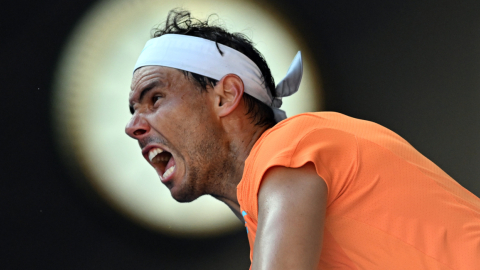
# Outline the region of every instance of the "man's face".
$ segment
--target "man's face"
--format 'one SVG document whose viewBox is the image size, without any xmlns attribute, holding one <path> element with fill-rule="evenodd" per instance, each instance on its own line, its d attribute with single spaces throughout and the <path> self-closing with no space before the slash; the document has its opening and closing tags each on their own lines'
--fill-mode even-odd
<svg viewBox="0 0 480 270">
<path fill-rule="evenodd" d="M 157 66 L 146 66 L 135 71 L 130 92 L 130 104 L 133 115 L 126 127 L 126 133 L 133 138 L 138 140 L 143 156 L 155 169 L 161 180 L 170 190 L 173 197 L 180 202 L 191 201 L 206 193 L 209 187 L 215 179 L 221 177 L 222 171 L 221 143 L 219 122 L 214 113 L 213 106 L 214 100 L 211 89 L 207 92 L 203 91 L 180 71 L 172 68 Z"/>
</svg>

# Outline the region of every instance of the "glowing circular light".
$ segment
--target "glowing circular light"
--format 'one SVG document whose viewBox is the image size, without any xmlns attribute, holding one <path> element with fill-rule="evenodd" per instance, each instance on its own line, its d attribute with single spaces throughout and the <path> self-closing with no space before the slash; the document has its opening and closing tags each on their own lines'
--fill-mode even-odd
<svg viewBox="0 0 480 270">
<path fill-rule="evenodd" d="M 155 172 L 142 157 L 137 143 L 124 134 L 124 128 L 130 117 L 128 109 L 128 95 L 133 66 L 146 41 L 150 38 L 149 29 L 165 20 L 168 11 L 179 6 L 188 8 L 194 17 L 202 19 L 215 12 L 229 31 L 242 32 L 251 37 L 270 65 L 274 79 L 278 81 L 285 75 L 291 61 L 298 50 L 302 50 L 305 62 L 304 66 L 305 74 L 300 90 L 296 95 L 284 99 L 284 108 L 290 116 L 301 112 L 318 110 L 320 97 L 319 78 L 306 48 L 288 28 L 286 22 L 280 21 L 270 10 L 246 1 L 189 1 L 167 0 L 138 0 L 134 1 L 100 1 L 83 20 L 68 43 L 58 69 L 54 102 L 54 114 L 57 130 L 62 139 L 61 150 L 68 156 L 73 156 L 74 160 L 89 177 L 90 183 L 112 207 L 141 224 L 168 234 L 180 236 L 203 236 L 227 232 L 243 226 L 224 204 L 208 196 L 204 196 L 189 204 L 180 204 L 173 200 L 168 189 L 162 185 Z"/>
</svg>

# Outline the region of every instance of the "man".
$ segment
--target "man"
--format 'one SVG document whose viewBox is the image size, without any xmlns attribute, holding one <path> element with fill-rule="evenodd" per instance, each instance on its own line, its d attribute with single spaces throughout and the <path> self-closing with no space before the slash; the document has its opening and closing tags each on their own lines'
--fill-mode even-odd
<svg viewBox="0 0 480 270">
<path fill-rule="evenodd" d="M 207 193 L 226 203 L 246 226 L 251 249 L 252 269 L 480 269 L 480 200 L 461 186 L 394 132 L 374 123 L 330 112 L 302 114 L 286 119 L 279 97 L 290 95 L 297 91 L 302 71 L 300 54 L 296 57 L 285 79 L 276 88 L 267 64 L 261 55 L 244 36 L 227 32 L 206 22 L 194 21 L 186 11 L 171 11 L 164 28 L 157 30 L 142 52 L 135 67 L 130 94 L 130 108 L 133 115 L 126 128 L 126 133 L 139 142 L 143 155 L 154 168 L 175 199 L 180 202 L 189 202 Z"/>
</svg>

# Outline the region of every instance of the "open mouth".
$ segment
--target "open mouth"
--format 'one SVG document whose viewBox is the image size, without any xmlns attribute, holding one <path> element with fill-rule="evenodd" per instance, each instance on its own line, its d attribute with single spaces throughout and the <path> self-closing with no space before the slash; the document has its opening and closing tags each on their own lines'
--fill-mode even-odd
<svg viewBox="0 0 480 270">
<path fill-rule="evenodd" d="M 159 148 L 153 148 L 149 151 L 148 156 L 149 160 L 152 165 L 158 170 L 160 177 L 161 181 L 167 180 L 173 173 L 175 169 L 175 162 L 173 157 L 172 154 Z"/>
</svg>

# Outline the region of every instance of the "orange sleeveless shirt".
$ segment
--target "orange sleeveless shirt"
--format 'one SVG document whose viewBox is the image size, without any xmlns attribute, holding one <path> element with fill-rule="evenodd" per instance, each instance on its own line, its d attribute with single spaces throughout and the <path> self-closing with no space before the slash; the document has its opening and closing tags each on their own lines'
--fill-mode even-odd
<svg viewBox="0 0 480 270">
<path fill-rule="evenodd" d="M 246 224 L 252 259 L 258 218 L 258 193 L 264 173 L 272 166 L 298 168 L 309 162 L 313 163 L 319 176 L 325 181 L 328 188 L 327 206 L 322 249 L 318 269 L 344 269 L 393 270 L 418 269 L 467 270 L 480 269 L 480 199 L 465 189 L 433 163 L 413 148 L 409 143 L 392 131 L 372 122 L 356 119 L 334 112 L 320 112 L 303 114 L 288 118 L 265 132 L 255 144 L 245 164 L 243 177 L 237 188 L 237 195 Z"/>
</svg>

